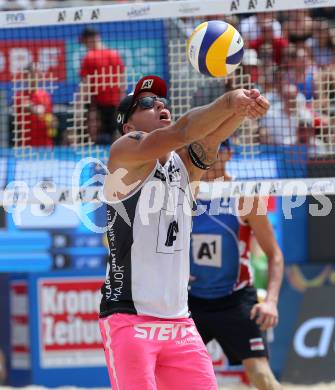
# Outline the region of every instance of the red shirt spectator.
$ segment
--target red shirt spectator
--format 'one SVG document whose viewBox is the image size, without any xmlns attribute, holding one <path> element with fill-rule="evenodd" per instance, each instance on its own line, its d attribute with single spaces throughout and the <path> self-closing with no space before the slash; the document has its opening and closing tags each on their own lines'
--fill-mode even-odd
<svg viewBox="0 0 335 390">
<path fill-rule="evenodd" d="M 281 63 L 282 52 L 284 48 L 288 46 L 288 40 L 281 37 L 275 36 L 272 23 L 266 20 L 261 26 L 261 30 L 262 34 L 256 39 L 249 41 L 249 48 L 257 50 L 259 57 L 263 47 L 269 47 L 272 53 L 272 61 L 277 64 Z"/>
<path fill-rule="evenodd" d="M 272 58 L 273 62 L 279 65 L 281 62 L 282 54 L 282 50 L 286 47 L 288 46 L 288 41 L 284 38 L 272 38 L 270 43 L 272 48 Z M 260 52 L 259 51 L 263 45 L 267 43 L 265 39 L 265 38 L 262 37 L 255 40 L 251 41 L 250 40 L 249 48 L 254 49 L 258 52 Z"/>
<path fill-rule="evenodd" d="M 85 83 L 82 92 L 84 96 L 80 98 L 81 102 L 90 102 L 86 107 L 87 111 L 87 126 L 88 132 L 92 141 L 98 144 L 111 144 L 118 136 L 116 120 L 116 109 L 120 102 L 125 88 L 124 72 L 125 68 L 123 61 L 119 53 L 115 50 L 110 49 L 104 46 L 98 31 L 92 28 L 86 28 L 82 33 L 80 39 L 81 43 L 87 48 L 87 53 L 82 61 L 80 71 L 80 76 Z M 91 95 L 89 99 L 86 94 Z"/>
<path fill-rule="evenodd" d="M 48 92 L 42 89 L 31 90 L 33 91 L 26 90 L 18 91 L 14 98 L 14 113 L 17 123 L 16 127 L 18 131 L 18 137 L 17 146 L 53 146 L 53 138 L 52 138 L 54 130 L 53 124 L 52 103 L 51 97 Z"/>
<path fill-rule="evenodd" d="M 121 99 L 121 91 L 118 85 L 118 75 L 123 74 L 125 69 L 124 64 L 118 52 L 114 50 L 106 48 L 89 50 L 82 62 L 80 73 L 81 78 L 85 78 L 87 76 L 96 74 L 96 77 L 93 77 L 92 81 L 94 85 L 98 85 L 96 93 L 94 93 L 96 87 L 91 87 L 91 92 L 93 95 L 93 102 L 103 106 L 117 106 Z"/>
</svg>

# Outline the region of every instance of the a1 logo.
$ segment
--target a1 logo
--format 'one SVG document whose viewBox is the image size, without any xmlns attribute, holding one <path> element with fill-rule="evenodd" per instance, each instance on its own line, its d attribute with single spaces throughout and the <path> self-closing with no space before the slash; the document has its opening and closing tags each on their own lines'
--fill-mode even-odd
<svg viewBox="0 0 335 390">
<path fill-rule="evenodd" d="M 201 266 L 221 267 L 222 263 L 222 259 L 221 255 L 222 251 L 222 239 L 221 235 L 209 234 L 192 234 L 192 254 L 194 263 Z"/>
<path fill-rule="evenodd" d="M 154 81 L 153 79 L 146 79 L 148 80 L 144 80 L 142 85 L 141 89 L 151 89 Z"/>
</svg>

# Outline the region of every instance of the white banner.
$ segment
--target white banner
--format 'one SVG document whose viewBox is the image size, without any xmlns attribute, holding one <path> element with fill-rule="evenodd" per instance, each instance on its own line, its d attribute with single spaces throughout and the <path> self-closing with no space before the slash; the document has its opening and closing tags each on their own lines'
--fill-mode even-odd
<svg viewBox="0 0 335 390">
<path fill-rule="evenodd" d="M 66 8 L 45 9 L 29 11 L 9 11 L 0 13 L 0 24 L 2 28 L 56 25 L 107 22 L 152 19 L 161 19 L 207 15 L 226 14 L 224 15 L 234 14 L 277 11 L 335 6 L 335 0 L 222 0 L 210 0 L 206 1 L 198 0 L 190 1 L 174 1 L 152 2 L 125 4 L 116 4 L 104 6 L 97 6 Z"/>
</svg>

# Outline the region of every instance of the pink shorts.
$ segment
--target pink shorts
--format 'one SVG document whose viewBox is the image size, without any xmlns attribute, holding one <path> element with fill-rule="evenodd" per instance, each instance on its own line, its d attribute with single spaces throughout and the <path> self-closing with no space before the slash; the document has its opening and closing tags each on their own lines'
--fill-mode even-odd
<svg viewBox="0 0 335 390">
<path fill-rule="evenodd" d="M 217 384 L 211 360 L 204 344 L 196 328 L 192 319 L 159 319 L 154 317 L 123 314 L 114 314 L 108 317 L 100 319 L 99 324 L 103 340 L 109 374 L 113 390 L 217 390 Z"/>
</svg>

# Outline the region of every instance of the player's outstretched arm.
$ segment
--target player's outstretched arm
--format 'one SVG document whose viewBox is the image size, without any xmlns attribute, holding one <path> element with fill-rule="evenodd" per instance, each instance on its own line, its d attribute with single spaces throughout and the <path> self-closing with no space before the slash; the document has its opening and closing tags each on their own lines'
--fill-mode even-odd
<svg viewBox="0 0 335 390">
<path fill-rule="evenodd" d="M 225 121 L 213 132 L 204 138 L 201 139 L 194 142 L 189 146 L 184 148 L 178 152 L 188 170 L 191 182 L 196 182 L 200 181 L 205 172 L 214 164 L 217 159 L 220 146 L 223 140 L 227 139 L 241 124 L 246 119 L 244 115 L 233 114 Z M 198 161 L 198 165 L 191 161 L 190 148 L 191 148 Z M 204 164 L 201 168 L 199 164 Z"/>
<path fill-rule="evenodd" d="M 265 115 L 268 110 L 270 105 L 267 99 L 261 95 L 258 90 L 244 90 L 244 93 L 248 94 L 249 97 L 255 101 L 246 109 L 236 110 L 231 116 L 224 121 L 213 131 L 202 138 L 190 144 L 191 151 L 198 163 L 191 162 L 189 150 L 185 148 L 179 151 L 180 155 L 188 169 L 191 181 L 199 181 L 207 169 L 216 161 L 220 144 L 231 135 L 239 127 L 246 117 L 256 119 Z"/>
<path fill-rule="evenodd" d="M 191 110 L 178 119 L 175 124 L 162 128 L 157 129 L 149 133 L 141 132 L 137 132 L 129 133 L 122 137 L 111 146 L 111 153 L 113 159 L 127 166 L 132 165 L 145 164 L 155 160 L 165 155 L 171 151 L 179 149 L 196 141 L 208 135 L 221 126 L 223 122 L 238 111 L 241 115 L 249 115 L 253 116 L 257 115 L 257 105 L 254 98 L 245 90 L 240 89 L 226 93 L 208 105 L 196 108 Z"/>
</svg>

